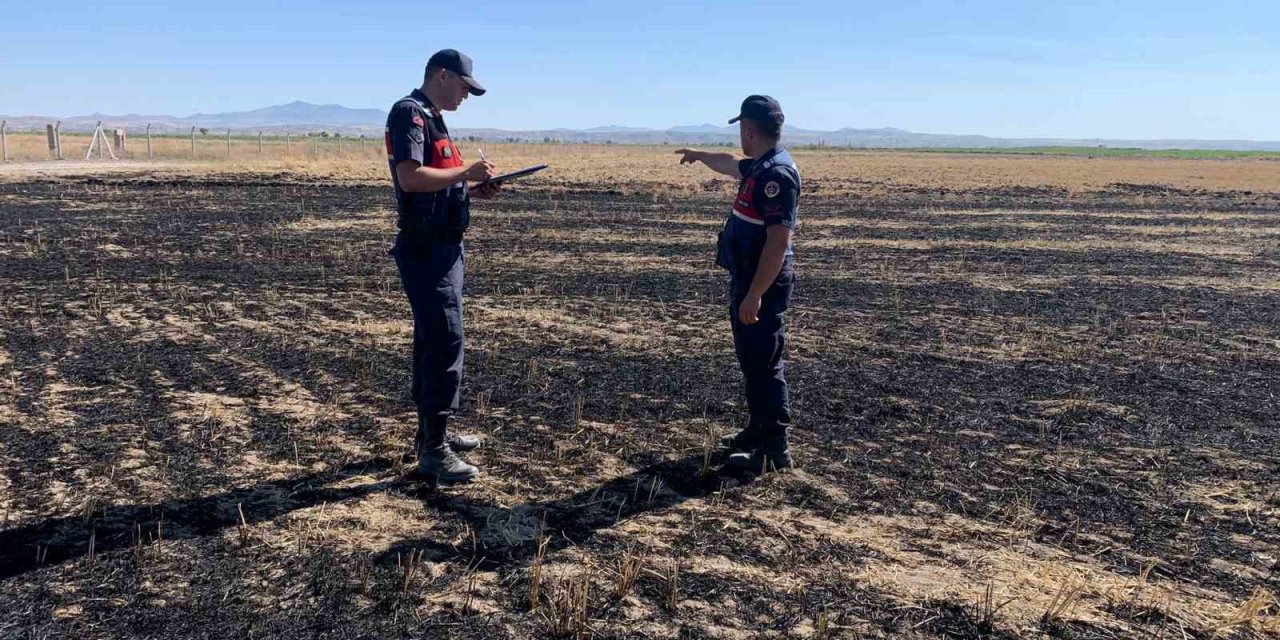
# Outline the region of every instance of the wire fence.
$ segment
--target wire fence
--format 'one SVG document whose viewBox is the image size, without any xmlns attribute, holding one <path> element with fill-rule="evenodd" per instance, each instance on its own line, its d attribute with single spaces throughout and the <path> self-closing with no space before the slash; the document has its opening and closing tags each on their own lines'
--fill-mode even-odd
<svg viewBox="0 0 1280 640">
<path fill-rule="evenodd" d="M 0 122 L 0 162 L 25 162 L 55 160 L 73 161 L 78 160 L 202 160 L 358 159 L 368 157 L 385 157 L 385 146 L 381 136 L 353 135 L 326 132 L 282 133 L 227 129 L 193 128 L 187 132 L 135 130 L 104 128 L 99 131 L 64 132 L 57 123 L 50 123 L 44 132 L 27 130 L 11 131 L 7 122 Z"/>
</svg>

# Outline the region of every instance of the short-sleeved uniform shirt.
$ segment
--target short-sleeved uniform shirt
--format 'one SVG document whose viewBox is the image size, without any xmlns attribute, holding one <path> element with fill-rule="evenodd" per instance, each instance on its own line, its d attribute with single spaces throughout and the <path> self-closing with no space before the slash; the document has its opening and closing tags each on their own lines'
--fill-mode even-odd
<svg viewBox="0 0 1280 640">
<path fill-rule="evenodd" d="M 424 166 L 443 169 L 462 167 L 464 163 L 462 156 L 450 138 L 448 130 L 440 113 L 420 90 L 415 89 L 411 94 L 400 100 L 392 107 L 387 119 L 385 137 L 388 161 L 397 199 L 398 226 L 402 232 L 424 236 L 461 237 L 469 223 L 469 203 L 466 181 L 461 181 L 434 193 L 405 192 L 401 187 L 396 171 L 398 162 L 413 160 Z"/>
<path fill-rule="evenodd" d="M 742 176 L 738 193 L 735 198 L 732 212 L 726 222 L 721 241 L 721 260 L 729 263 L 723 265 L 738 277 L 752 278 L 767 236 L 767 227 L 780 224 L 794 230 L 797 224 L 800 181 L 798 168 L 786 149 L 777 148 L 756 159 L 739 160 L 739 171 Z M 793 248 L 789 245 L 785 256 L 793 256 Z"/>
</svg>

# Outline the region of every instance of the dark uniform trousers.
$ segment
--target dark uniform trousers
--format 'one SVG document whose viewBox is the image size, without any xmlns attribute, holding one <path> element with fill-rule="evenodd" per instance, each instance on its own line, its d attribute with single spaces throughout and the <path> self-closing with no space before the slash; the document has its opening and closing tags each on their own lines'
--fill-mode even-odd
<svg viewBox="0 0 1280 640">
<path fill-rule="evenodd" d="M 450 416 L 458 409 L 463 368 L 463 315 L 464 249 L 461 243 L 427 245 L 411 252 L 393 251 L 403 286 L 413 311 L 414 325 L 411 395 L 420 416 L 427 419 Z"/>
<path fill-rule="evenodd" d="M 785 313 L 789 306 L 795 278 L 791 258 L 787 257 L 776 281 L 763 295 L 757 323 L 750 325 L 742 324 L 738 314 L 739 306 L 750 290 L 751 280 L 745 277 L 732 277 L 730 287 L 730 316 L 736 353 L 744 378 L 749 412 L 753 427 L 759 428 L 766 437 L 773 435 L 781 436 L 791 422 L 790 396 L 784 369 L 785 341 Z"/>
</svg>

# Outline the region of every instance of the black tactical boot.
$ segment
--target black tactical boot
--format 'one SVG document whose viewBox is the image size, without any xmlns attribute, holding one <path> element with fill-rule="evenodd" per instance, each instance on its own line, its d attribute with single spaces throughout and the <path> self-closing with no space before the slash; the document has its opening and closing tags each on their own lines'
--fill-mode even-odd
<svg viewBox="0 0 1280 640">
<path fill-rule="evenodd" d="M 725 466 L 728 470 L 748 472 L 760 475 L 794 467 L 789 450 L 767 452 L 763 449 L 757 449 L 750 453 L 742 452 L 731 454 Z"/>
<path fill-rule="evenodd" d="M 446 440 L 446 420 L 442 417 L 426 421 L 420 427 L 416 445 L 418 460 L 417 470 L 419 475 L 435 479 L 442 483 L 451 483 L 466 482 L 479 475 L 479 469 L 458 457 Z"/>
<path fill-rule="evenodd" d="M 447 445 L 442 445 L 440 448 L 428 451 L 419 456 L 417 472 L 420 476 L 434 479 L 443 484 L 450 484 L 468 482 L 480 474 L 478 468 L 465 462 Z"/>
<path fill-rule="evenodd" d="M 464 453 L 478 448 L 482 443 L 481 439 L 475 436 L 458 434 L 446 428 L 446 437 L 445 442 L 456 452 Z M 415 449 L 414 453 L 416 456 L 418 447 L 417 443 L 423 440 L 430 421 L 445 419 L 438 416 L 427 416 L 419 415 L 417 433 L 415 439 Z"/>
<path fill-rule="evenodd" d="M 750 452 L 759 446 L 760 442 L 760 432 L 758 424 L 754 420 L 749 422 L 747 426 L 736 434 L 727 436 L 723 436 L 720 440 L 721 445 L 729 450 L 730 453 Z"/>
<path fill-rule="evenodd" d="M 754 473 L 760 475 L 794 467 L 789 448 L 786 425 L 781 425 L 775 429 L 758 431 L 758 445 L 749 452 L 739 452 L 731 455 L 725 465 L 726 469 Z"/>
<path fill-rule="evenodd" d="M 468 452 L 480 447 L 482 441 L 477 436 L 457 434 L 450 430 L 446 432 L 446 442 L 450 448 L 457 452 Z"/>
</svg>

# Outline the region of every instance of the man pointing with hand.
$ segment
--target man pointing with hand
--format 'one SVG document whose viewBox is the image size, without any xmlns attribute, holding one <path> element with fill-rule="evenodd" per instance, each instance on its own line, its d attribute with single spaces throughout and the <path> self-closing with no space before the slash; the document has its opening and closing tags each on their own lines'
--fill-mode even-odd
<svg viewBox="0 0 1280 640">
<path fill-rule="evenodd" d="M 445 49 L 434 54 L 427 63 L 423 85 L 391 107 L 386 126 L 386 148 L 396 196 L 399 232 L 390 254 L 394 257 L 414 315 L 414 327 L 411 396 L 417 407 L 418 422 L 415 443 L 419 474 L 446 483 L 467 481 L 479 474 L 479 470 L 456 455 L 479 447 L 479 438 L 450 433 L 447 423 L 458 408 L 463 366 L 463 320 L 462 297 L 464 273 L 463 236 L 469 224 L 470 197 L 489 198 L 497 193 L 499 186 L 481 183 L 494 175 L 495 165 L 483 159 L 467 166 L 450 137 L 441 112 L 456 110 L 469 95 L 483 95 L 485 90 L 472 75 L 472 59 L 454 49 Z"/>
<path fill-rule="evenodd" d="M 792 235 L 796 226 L 800 183 L 798 168 L 788 152 L 779 145 L 784 117 L 779 103 L 769 96 L 751 95 L 742 103 L 739 115 L 728 122 L 739 123 L 741 146 L 747 158 L 739 159 L 732 154 L 680 149 L 681 164 L 700 162 L 717 172 L 740 180 L 739 190 L 718 242 L 717 263 L 731 273 L 729 310 L 736 353 L 744 376 L 749 416 L 746 429 L 724 440 L 731 453 L 728 466 L 759 472 L 792 467 L 787 434 L 792 422 L 788 384 L 784 375 L 785 333 L 784 315 L 788 308 L 795 278 L 792 263 Z"/>
</svg>

